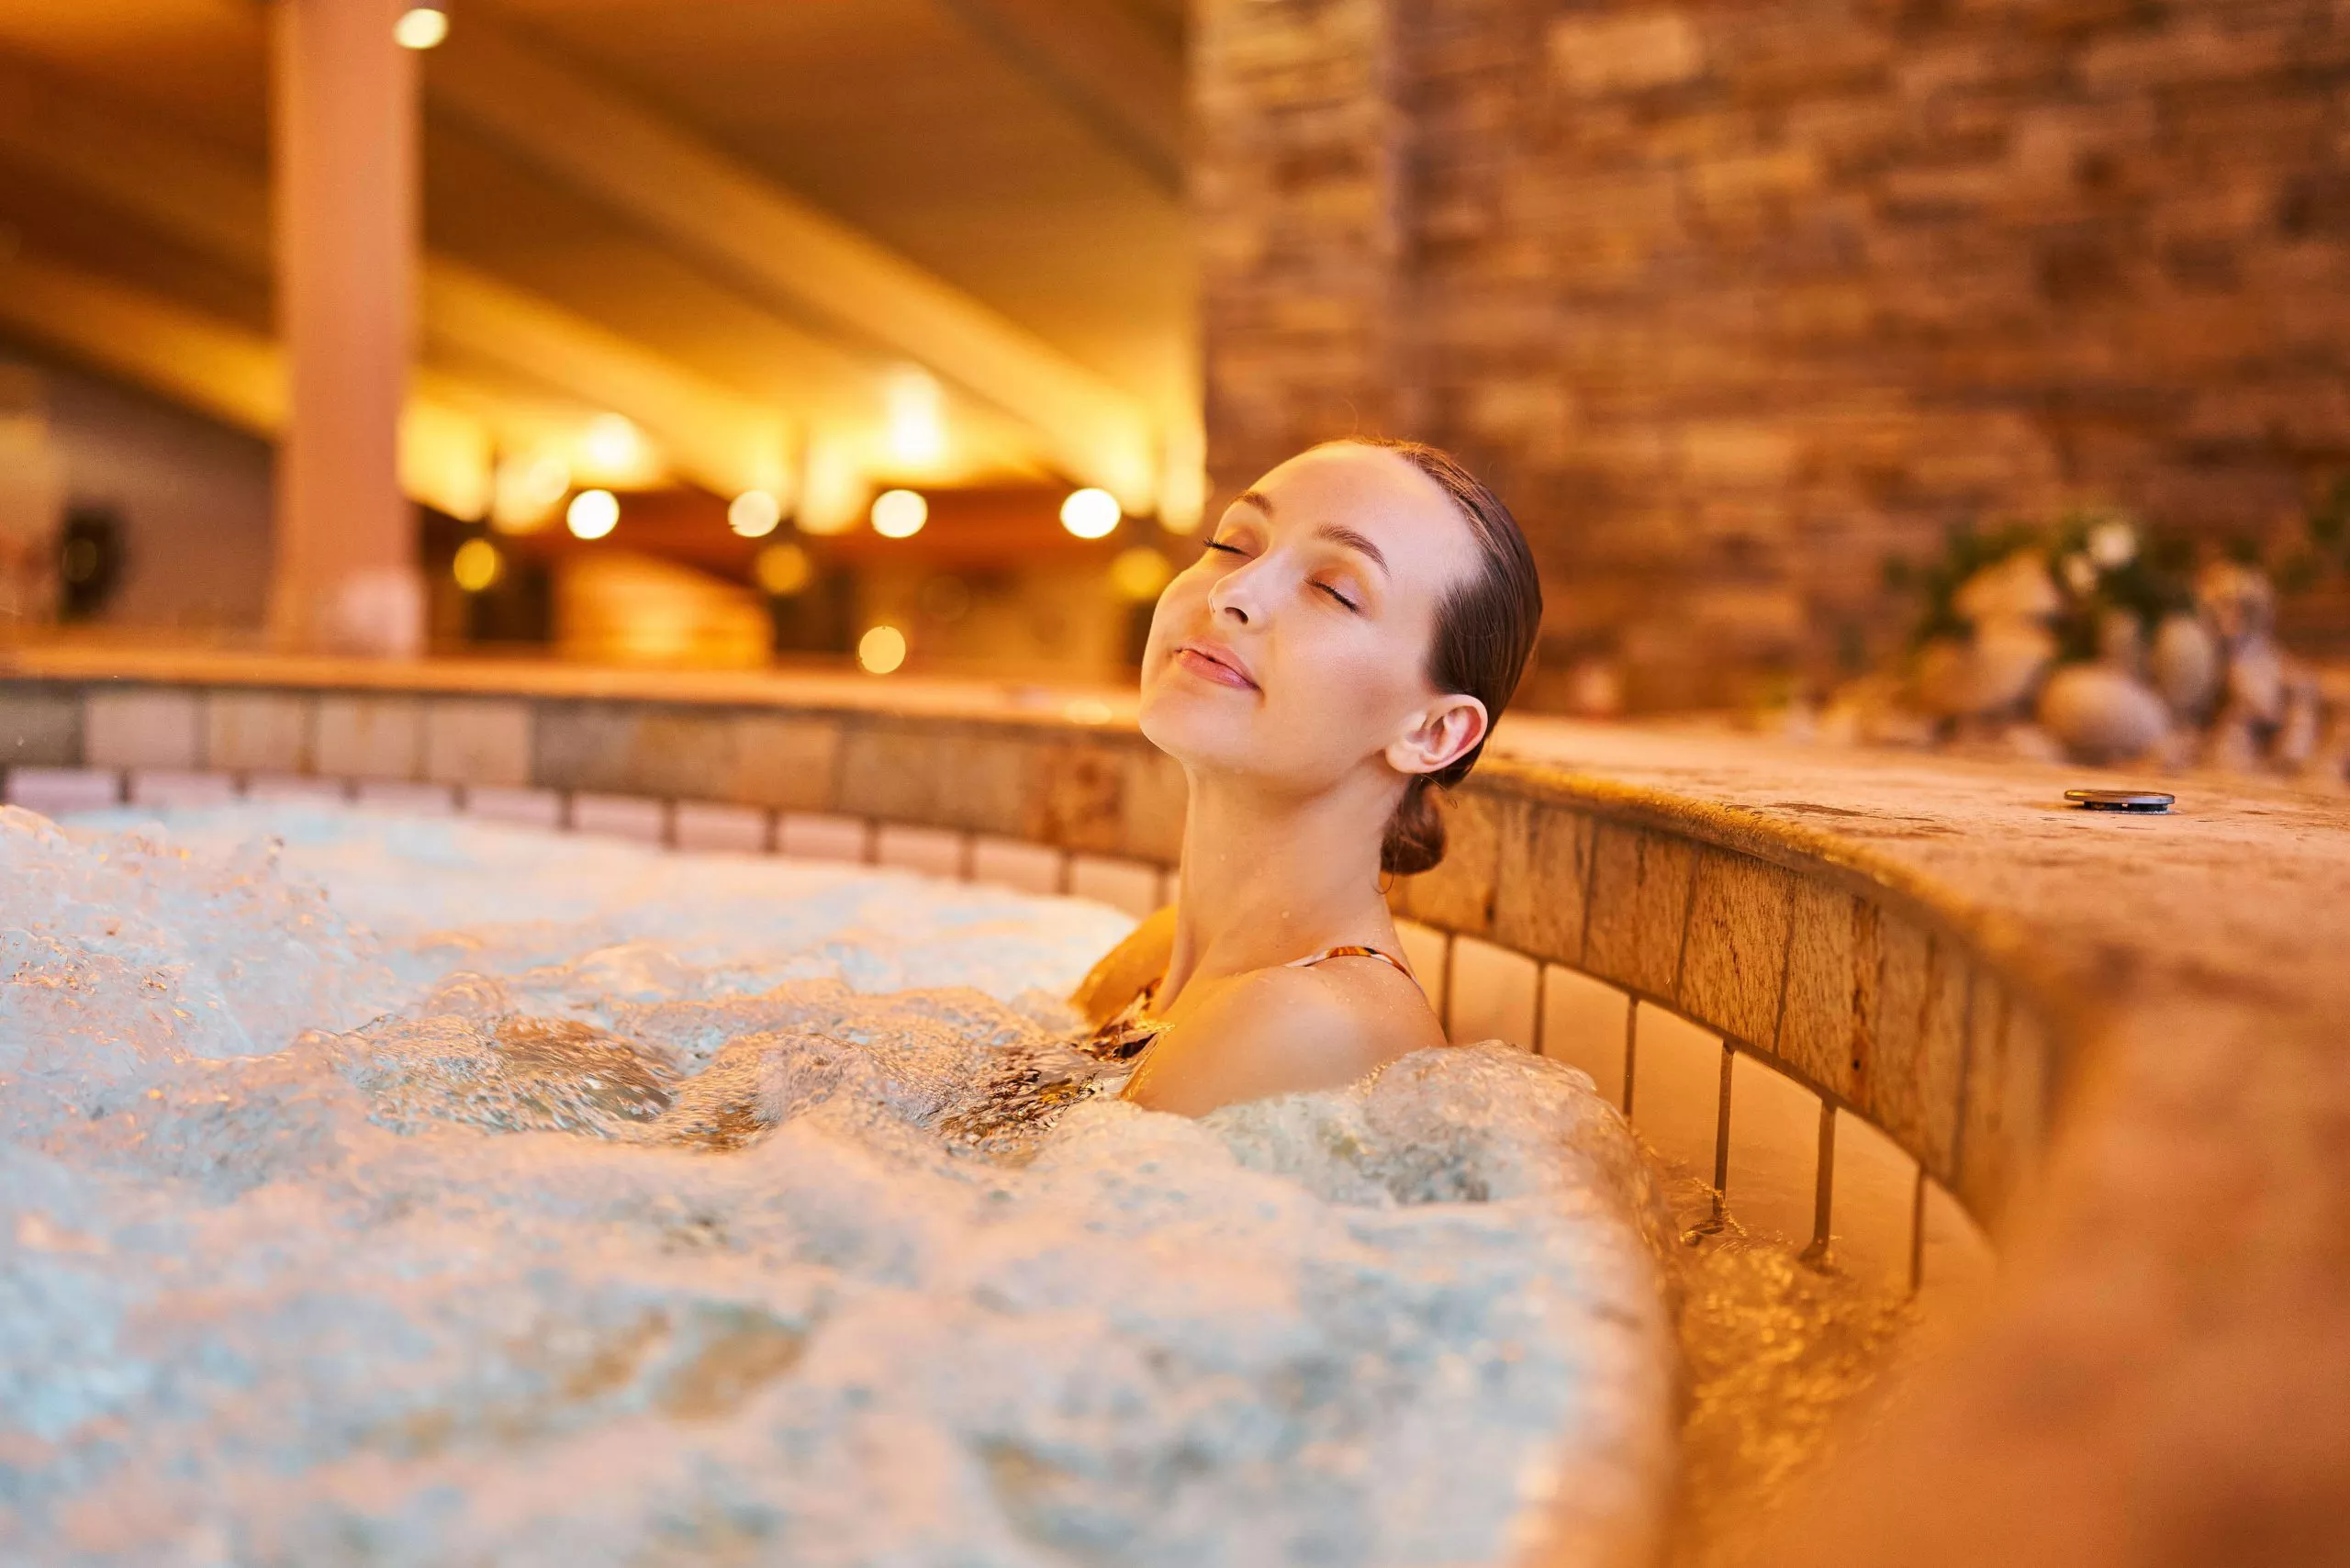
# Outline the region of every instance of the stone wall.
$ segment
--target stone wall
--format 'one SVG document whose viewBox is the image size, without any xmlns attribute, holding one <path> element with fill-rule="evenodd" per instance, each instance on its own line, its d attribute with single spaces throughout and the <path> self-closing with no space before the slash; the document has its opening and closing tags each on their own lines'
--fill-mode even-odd
<svg viewBox="0 0 2350 1568">
<path fill-rule="evenodd" d="M 1497 481 L 1527 523 L 1551 585 L 1543 698 L 1580 656 L 1619 657 L 1637 706 L 1732 700 L 1773 670 L 1824 675 L 1896 639 L 1907 611 L 1882 584 L 1886 557 L 1932 552 L 1949 523 L 2090 500 L 2213 540 L 2297 516 L 2311 486 L 2350 465 L 2350 8 L 2330 0 L 1202 0 L 1194 32 L 1195 198 L 1201 218 L 1211 469 L 1226 495 L 1298 445 L 1352 431 L 1416 434 L 1455 448 Z"/>
</svg>

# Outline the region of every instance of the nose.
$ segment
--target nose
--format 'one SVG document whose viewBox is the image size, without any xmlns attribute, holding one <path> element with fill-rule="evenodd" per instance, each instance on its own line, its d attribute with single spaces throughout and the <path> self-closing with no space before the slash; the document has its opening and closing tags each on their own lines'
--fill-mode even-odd
<svg viewBox="0 0 2350 1568">
<path fill-rule="evenodd" d="M 1250 567 L 1255 563 L 1248 563 L 1219 578 L 1211 588 L 1207 601 L 1213 617 L 1229 615 L 1241 625 L 1250 624 L 1257 619 L 1258 611 L 1253 591 Z"/>
</svg>

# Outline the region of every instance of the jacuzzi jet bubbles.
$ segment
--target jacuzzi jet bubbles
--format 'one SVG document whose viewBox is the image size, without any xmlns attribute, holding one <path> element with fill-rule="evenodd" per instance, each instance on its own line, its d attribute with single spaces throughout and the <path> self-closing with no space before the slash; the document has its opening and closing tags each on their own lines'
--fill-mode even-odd
<svg viewBox="0 0 2350 1568">
<path fill-rule="evenodd" d="M 1353 1090 L 1233 1108 L 1200 1122 L 1145 1114 L 1101 1093 L 1059 996 L 1131 922 L 1104 907 L 772 858 L 670 855 L 621 843 L 282 806 L 181 813 L 165 827 L 60 829 L 21 812 L 0 812 L 0 871 L 11 891 L 0 967 L 0 1444 L 6 1456 L 11 1561 L 356 1562 L 1228 1563 L 1489 1562 L 1539 1538 L 1576 1562 L 1625 1561 L 1653 1531 L 1669 1469 L 1671 1330 L 1653 1244 L 1665 1234 L 1639 1153 L 1577 1074 L 1494 1045 L 1410 1058 Z"/>
</svg>

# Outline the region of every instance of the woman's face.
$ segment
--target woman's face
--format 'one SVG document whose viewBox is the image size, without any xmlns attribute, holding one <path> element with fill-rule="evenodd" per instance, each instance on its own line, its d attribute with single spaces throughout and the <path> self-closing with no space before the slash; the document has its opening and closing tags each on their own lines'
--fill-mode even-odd
<svg viewBox="0 0 2350 1568">
<path fill-rule="evenodd" d="M 1480 567 L 1471 528 L 1445 490 L 1404 457 L 1378 447 L 1339 444 L 1314 448 L 1277 466 L 1216 519 L 1199 558 L 1172 580 L 1157 604 L 1141 670 L 1140 727 L 1154 744 L 1186 764 L 1239 772 L 1301 792 L 1325 790 L 1355 769 L 1372 766 L 1422 771 L 1415 728 L 1448 707 L 1473 734 L 1433 736 L 1434 753 L 1458 756 L 1483 733 L 1484 712 L 1473 701 L 1447 703 L 1427 681 L 1427 667 L 1439 603 Z"/>
</svg>

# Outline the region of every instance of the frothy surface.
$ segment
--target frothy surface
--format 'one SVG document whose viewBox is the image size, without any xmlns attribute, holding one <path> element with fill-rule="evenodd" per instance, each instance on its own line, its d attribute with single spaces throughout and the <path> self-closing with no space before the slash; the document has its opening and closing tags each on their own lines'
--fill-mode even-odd
<svg viewBox="0 0 2350 1568">
<path fill-rule="evenodd" d="M 1572 1071 L 1495 1046 L 1422 1053 L 1349 1090 L 1232 1108 L 1195 1123 L 1087 1096 L 1061 994 L 1132 923 L 1102 906 L 769 858 L 682 855 L 464 823 L 281 806 L 175 813 L 168 827 L 62 829 L 18 810 L 0 819 L 0 1557 L 127 1562 L 1443 1563 L 1501 1561 L 1539 1529 L 1570 1562 L 1623 1562 L 1647 1550 L 1669 1472 L 1671 1350 L 1647 1170 L 1619 1122 Z M 1002 1116 L 1007 1084 L 1041 1086 L 1026 1116 Z"/>
</svg>

